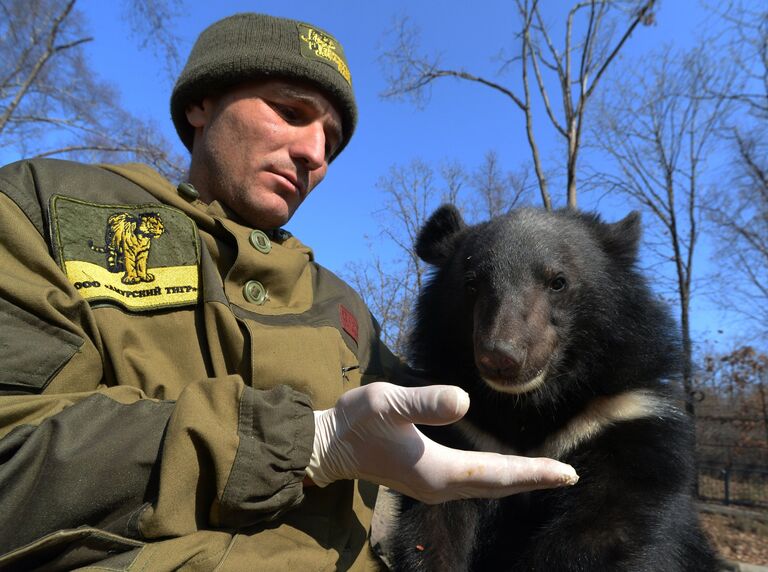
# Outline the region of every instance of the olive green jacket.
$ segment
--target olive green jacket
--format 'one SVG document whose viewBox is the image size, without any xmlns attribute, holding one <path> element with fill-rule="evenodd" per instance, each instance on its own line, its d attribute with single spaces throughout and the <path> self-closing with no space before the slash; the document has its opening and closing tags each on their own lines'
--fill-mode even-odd
<svg viewBox="0 0 768 572">
<path fill-rule="evenodd" d="M 34 160 L 0 168 L 0 570 L 68 570 L 83 567 L 114 570 L 322 570 L 373 569 L 367 537 L 376 488 L 364 482 L 342 481 L 323 488 L 302 486 L 314 436 L 313 410 L 331 407 L 342 393 L 372 378 L 392 375 L 398 364 L 378 340 L 378 329 L 364 303 L 346 284 L 314 262 L 312 251 L 284 231 L 253 232 L 215 202 L 207 205 L 188 196 L 148 168 L 138 165 L 92 167 L 64 161 Z"/>
</svg>

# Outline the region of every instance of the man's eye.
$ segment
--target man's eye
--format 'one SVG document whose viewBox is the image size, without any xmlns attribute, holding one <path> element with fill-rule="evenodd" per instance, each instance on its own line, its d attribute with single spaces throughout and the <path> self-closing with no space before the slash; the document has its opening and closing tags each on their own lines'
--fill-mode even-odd
<svg viewBox="0 0 768 572">
<path fill-rule="evenodd" d="M 297 122 L 300 118 L 300 113 L 294 108 L 290 106 L 286 105 L 278 104 L 274 104 L 273 106 L 279 115 L 284 119 L 289 122 Z"/>
</svg>

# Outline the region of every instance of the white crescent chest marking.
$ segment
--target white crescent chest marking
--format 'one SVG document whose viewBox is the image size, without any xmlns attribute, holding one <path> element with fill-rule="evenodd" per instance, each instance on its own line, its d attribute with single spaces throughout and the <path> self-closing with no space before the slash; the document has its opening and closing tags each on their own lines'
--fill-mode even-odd
<svg viewBox="0 0 768 572">
<path fill-rule="evenodd" d="M 628 391 L 614 396 L 594 398 L 582 412 L 573 418 L 561 429 L 546 438 L 543 444 L 531 453 L 542 456 L 560 459 L 584 442 L 595 438 L 613 424 L 653 417 L 678 417 L 683 414 L 671 401 L 650 391 L 641 389 Z"/>
<path fill-rule="evenodd" d="M 610 426 L 618 423 L 653 417 L 679 417 L 685 414 L 671 401 L 650 391 L 641 389 L 628 391 L 618 395 L 594 398 L 584 410 L 570 420 L 564 427 L 548 436 L 540 446 L 530 451 L 515 451 L 501 440 L 467 420 L 461 420 L 455 425 L 477 450 L 498 452 L 505 454 L 523 454 L 534 457 L 548 457 L 560 460 L 583 443 L 597 437 Z"/>
</svg>

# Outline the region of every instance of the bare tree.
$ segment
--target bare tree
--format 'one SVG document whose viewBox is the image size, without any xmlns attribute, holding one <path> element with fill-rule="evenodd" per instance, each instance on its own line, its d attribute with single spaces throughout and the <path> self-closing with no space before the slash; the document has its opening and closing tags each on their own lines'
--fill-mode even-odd
<svg viewBox="0 0 768 572">
<path fill-rule="evenodd" d="M 718 70 L 725 69 L 708 61 L 701 49 L 677 57 L 667 50 L 647 58 L 655 62 L 653 69 L 634 73 L 612 87 L 612 96 L 603 100 L 596 127 L 601 135 L 593 140 L 605 154 L 613 160 L 613 171 L 601 173 L 597 178 L 600 184 L 609 190 L 621 193 L 629 197 L 651 215 L 650 224 L 660 231 L 656 242 L 650 243 L 662 260 L 672 263 L 673 289 L 678 303 L 684 363 L 683 380 L 687 409 L 693 413 L 692 384 L 692 348 L 690 316 L 695 254 L 700 235 L 701 204 L 703 192 L 702 178 L 708 165 L 706 160 L 726 115 L 727 101 L 722 98 L 700 98 L 704 84 L 729 83 L 730 77 Z"/>
<path fill-rule="evenodd" d="M 557 45 L 546 23 L 538 0 L 515 0 L 520 22 L 516 35 L 519 51 L 511 56 L 503 56 L 503 70 L 514 65 L 520 69 L 520 84 L 516 87 L 510 87 L 493 78 L 485 77 L 460 68 L 443 66 L 438 57 L 428 57 L 418 51 L 418 35 L 405 18 L 395 28 L 395 46 L 383 54 L 382 58 L 388 71 L 388 88 L 383 95 L 387 97 L 410 97 L 418 103 L 423 103 L 428 90 L 437 79 L 448 77 L 477 83 L 505 95 L 524 115 L 528 142 L 543 206 L 551 211 L 552 205 L 547 175 L 543 166 L 534 123 L 534 105 L 532 91 L 537 92 L 544 105 L 551 127 L 565 140 L 566 156 L 567 203 L 572 209 L 577 207 L 577 168 L 587 106 L 602 78 L 637 26 L 642 23 L 653 23 L 655 0 L 586 0 L 573 3 L 565 16 L 565 30 L 562 43 Z M 551 92 L 557 92 L 557 97 L 550 97 Z"/>
<path fill-rule="evenodd" d="M 172 24 L 181 13 L 182 0 L 130 0 L 123 3 L 123 13 L 130 26 L 133 35 L 139 40 L 141 49 L 150 49 L 154 55 L 162 59 L 165 64 L 165 70 L 170 81 L 174 83 L 181 69 L 182 61 L 178 47 L 180 43 L 179 37 L 174 33 Z"/>
<path fill-rule="evenodd" d="M 470 175 L 473 199 L 466 209 L 470 219 L 479 220 L 485 220 L 506 213 L 522 202 L 532 188 L 528 171 L 522 167 L 518 172 L 503 173 L 497 154 L 493 151 L 488 151 L 485 156 L 483 164 Z"/>
<path fill-rule="evenodd" d="M 710 207 L 707 211 L 708 217 L 714 224 L 719 246 L 716 252 L 716 264 L 719 269 L 715 276 L 719 281 L 718 300 L 720 305 L 744 317 L 754 326 L 752 338 L 768 336 L 768 160 L 768 142 L 763 129 L 744 134 L 735 131 L 733 136 L 736 152 L 730 168 L 730 179 L 725 188 L 713 192 Z"/>
<path fill-rule="evenodd" d="M 0 147 L 15 151 L 21 157 L 39 157 L 60 156 L 93 161 L 110 160 L 138 160 L 148 163 L 170 178 L 179 178 L 183 172 L 182 159 L 173 155 L 168 144 L 151 123 L 136 118 L 123 109 L 113 88 L 99 80 L 84 56 L 83 45 L 94 40 L 87 33 L 75 0 L 0 0 L 0 133 Z"/>
<path fill-rule="evenodd" d="M 441 195 L 436 185 L 434 170 L 423 161 L 415 160 L 406 167 L 392 167 L 388 175 L 380 179 L 377 186 L 387 196 L 384 205 L 376 214 L 379 219 L 387 221 L 379 227 L 380 238 L 386 243 L 394 245 L 396 253 L 394 260 L 386 262 L 372 247 L 369 261 L 348 266 L 346 274 L 349 281 L 365 298 L 374 315 L 380 320 L 384 340 L 397 354 L 402 352 L 408 329 L 410 312 L 417 294 L 423 284 L 427 270 L 424 264 L 415 254 L 414 246 L 419 230 L 437 203 Z M 462 174 L 454 168 L 451 173 L 447 190 L 442 193 L 449 200 L 456 200 Z"/>
<path fill-rule="evenodd" d="M 768 337 L 768 237 L 768 129 L 768 9 L 739 2 L 717 7 L 729 27 L 722 49 L 726 52 L 737 75 L 736 80 L 727 86 L 707 85 L 706 94 L 710 97 L 726 98 L 734 103 L 737 111 L 724 136 L 730 142 L 733 155 L 726 183 L 712 193 L 707 217 L 714 223 L 719 245 L 716 255 L 721 287 L 718 293 L 718 300 L 721 305 L 747 318 L 756 328 L 752 331 L 759 336 Z"/>
<path fill-rule="evenodd" d="M 751 116 L 763 121 L 768 120 L 768 10 L 760 0 L 729 0 L 715 4 L 710 8 L 725 24 L 725 32 L 715 48 L 727 52 L 730 65 L 737 71 L 738 81 L 728 86 L 707 86 L 705 93 L 715 97 L 726 98 L 741 104 Z"/>
</svg>

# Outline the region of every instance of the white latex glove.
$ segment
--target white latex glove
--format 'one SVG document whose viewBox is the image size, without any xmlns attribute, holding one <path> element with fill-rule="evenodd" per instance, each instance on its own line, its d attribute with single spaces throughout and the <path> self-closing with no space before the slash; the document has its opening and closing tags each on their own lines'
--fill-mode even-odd
<svg viewBox="0 0 768 572">
<path fill-rule="evenodd" d="M 409 388 L 378 382 L 346 392 L 332 409 L 314 412 L 316 426 L 313 451 L 307 473 L 314 483 L 322 487 L 336 480 L 359 478 L 384 485 L 425 503 L 432 504 L 463 498 L 497 498 L 526 491 L 576 484 L 578 477 L 573 467 L 551 459 L 522 457 L 452 449 L 436 443 L 422 434 L 413 424 L 444 425 L 457 421 L 468 411 L 469 395 L 458 387 L 445 385 Z"/>
</svg>

